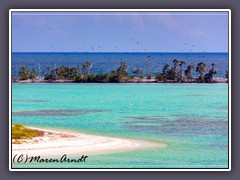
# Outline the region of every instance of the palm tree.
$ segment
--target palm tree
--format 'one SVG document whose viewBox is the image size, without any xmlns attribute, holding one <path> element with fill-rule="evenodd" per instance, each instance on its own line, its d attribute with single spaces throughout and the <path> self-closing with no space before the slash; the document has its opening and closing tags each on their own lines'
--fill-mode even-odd
<svg viewBox="0 0 240 180">
<path fill-rule="evenodd" d="M 205 82 L 211 83 L 212 81 L 212 79 L 214 74 L 217 74 L 217 71 L 215 69 L 215 63 L 213 63 L 211 64 L 212 68 L 212 69 L 209 70 L 209 71 L 204 77 Z"/>
<path fill-rule="evenodd" d="M 86 77 L 89 73 L 90 75 L 90 72 L 92 65 L 89 60 L 87 61 L 83 64 L 82 65 L 82 72 Z"/>
<path fill-rule="evenodd" d="M 183 65 L 186 63 L 184 61 L 180 61 L 179 67 L 180 65 L 180 70 L 179 81 L 183 81 L 182 75 L 182 71 Z"/>
<path fill-rule="evenodd" d="M 84 75 L 85 77 L 87 74 L 87 65 L 86 64 L 82 64 L 82 72 Z"/>
<path fill-rule="evenodd" d="M 91 71 L 92 65 L 89 60 L 87 61 L 85 62 L 87 63 L 85 63 L 87 67 L 87 74 L 92 74 L 90 73 Z"/>
<path fill-rule="evenodd" d="M 210 74 L 213 76 L 213 75 L 218 73 L 217 72 L 215 69 L 215 63 L 213 63 L 211 64 L 212 68 L 209 73 Z"/>
<path fill-rule="evenodd" d="M 36 70 L 33 68 L 31 72 L 29 72 L 29 78 L 31 79 L 35 79 L 36 77 Z"/>
<path fill-rule="evenodd" d="M 205 72 L 205 68 L 206 64 L 202 62 L 198 63 L 198 64 L 196 68 L 196 73 L 197 71 L 200 75 L 198 79 L 203 82 L 204 80 L 203 72 L 204 73 Z"/>
<path fill-rule="evenodd" d="M 162 73 L 160 73 L 156 74 L 156 79 L 159 81 L 166 81 L 168 77 L 169 70 L 168 67 L 169 69 L 169 64 L 165 64 L 163 68 L 162 69 Z"/>
<path fill-rule="evenodd" d="M 29 79 L 29 74 L 30 70 L 25 66 L 22 66 L 21 69 L 18 74 L 20 75 L 19 80 L 25 80 Z"/>
<path fill-rule="evenodd" d="M 189 65 L 185 71 L 185 76 L 186 74 L 187 79 L 192 79 L 192 77 L 191 72 L 193 68 L 194 70 L 194 66 L 193 65 Z"/>
<path fill-rule="evenodd" d="M 165 64 L 162 70 L 162 74 L 165 75 L 167 74 L 167 71 L 169 67 L 169 64 Z"/>
<path fill-rule="evenodd" d="M 125 62 L 121 61 L 120 64 L 120 66 L 117 70 L 118 75 L 127 76 L 128 74 L 127 70 L 128 68 L 127 64 Z"/>
<path fill-rule="evenodd" d="M 175 81 L 178 76 L 177 67 L 179 63 L 180 62 L 176 59 L 173 60 L 174 65 L 173 70 L 174 75 L 174 79 Z"/>
</svg>

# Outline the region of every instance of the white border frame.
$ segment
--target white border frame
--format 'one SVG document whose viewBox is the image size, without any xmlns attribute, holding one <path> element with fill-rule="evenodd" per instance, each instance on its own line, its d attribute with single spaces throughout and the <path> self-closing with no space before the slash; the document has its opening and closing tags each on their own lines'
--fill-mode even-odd
<svg viewBox="0 0 240 180">
<path fill-rule="evenodd" d="M 231 171 L 231 10 L 229 9 L 10 9 L 9 12 L 9 171 Z M 228 94 L 228 121 L 229 129 L 228 140 L 229 138 L 228 146 L 229 144 L 228 151 L 229 149 L 228 156 L 229 154 L 228 161 L 229 166 L 228 169 L 212 169 L 208 168 L 204 169 L 193 169 L 189 168 L 183 169 L 143 169 L 139 168 L 133 169 L 120 169 L 122 168 L 116 169 L 80 169 L 82 168 L 76 169 L 26 169 L 13 169 L 12 166 L 12 156 L 11 158 L 12 150 L 11 130 L 12 118 L 12 82 L 11 71 L 12 39 L 12 12 L 25 12 L 23 11 L 30 12 L 55 12 L 59 11 L 66 12 L 87 12 L 91 11 L 98 12 L 110 12 L 108 11 L 115 12 L 151 12 L 155 11 L 160 12 L 189 12 L 193 11 L 200 12 L 228 12 L 228 52 L 229 71 Z"/>
</svg>

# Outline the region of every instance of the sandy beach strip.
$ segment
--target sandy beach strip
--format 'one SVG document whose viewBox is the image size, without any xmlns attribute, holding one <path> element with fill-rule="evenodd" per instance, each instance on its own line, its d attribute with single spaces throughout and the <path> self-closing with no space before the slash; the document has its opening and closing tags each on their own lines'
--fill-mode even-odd
<svg viewBox="0 0 240 180">
<path fill-rule="evenodd" d="M 129 79 L 121 83 L 201 83 L 203 82 L 198 82 L 196 78 L 190 79 L 185 80 L 184 82 L 180 82 L 172 80 L 170 80 L 160 81 L 155 78 L 150 79 L 144 78 L 135 78 L 133 79 Z M 30 79 L 26 80 L 22 80 L 12 79 L 12 82 L 15 83 L 81 83 L 74 80 L 66 80 L 62 79 L 58 80 L 44 80 L 43 76 L 41 79 L 36 79 L 32 80 Z M 215 77 L 214 76 L 211 83 L 228 83 L 228 79 L 227 78 Z M 89 81 L 88 83 L 90 83 Z"/>
<path fill-rule="evenodd" d="M 81 154 L 89 155 L 104 154 L 120 152 L 140 150 L 148 149 L 161 148 L 165 148 L 167 145 L 163 143 L 145 140 L 122 138 L 103 136 L 77 132 L 65 132 L 58 130 L 54 130 L 39 128 L 29 127 L 27 128 L 34 129 L 44 131 L 44 136 L 40 137 L 36 137 L 31 139 L 21 141 L 21 144 L 12 144 L 12 155 L 19 154 L 27 154 L 30 156 L 60 156 L 64 154 L 71 155 L 83 155 Z"/>
</svg>

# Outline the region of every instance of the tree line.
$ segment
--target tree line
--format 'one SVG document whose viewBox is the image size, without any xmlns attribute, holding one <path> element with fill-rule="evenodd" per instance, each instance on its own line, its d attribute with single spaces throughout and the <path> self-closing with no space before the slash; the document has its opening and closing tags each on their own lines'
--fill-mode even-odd
<svg viewBox="0 0 240 180">
<path fill-rule="evenodd" d="M 113 70 L 109 73 L 101 74 L 95 74 L 91 73 L 92 63 L 89 61 L 84 62 L 81 66 L 78 65 L 74 67 L 69 67 L 63 66 L 56 68 L 52 69 L 48 66 L 44 71 L 44 80 L 71 80 L 77 82 L 105 82 L 103 83 L 112 82 L 127 82 L 133 79 L 154 79 L 154 78 L 158 81 L 163 81 L 180 82 L 191 81 L 200 82 L 204 82 L 209 83 L 213 81 L 213 76 L 218 73 L 215 67 L 215 63 L 211 63 L 211 68 L 206 74 L 205 72 L 206 64 L 203 62 L 199 62 L 195 68 L 192 64 L 187 66 L 185 70 L 184 69 L 185 62 L 180 60 L 175 59 L 172 61 L 173 65 L 171 68 L 169 64 L 165 64 L 163 68 L 161 73 L 154 75 L 150 73 L 149 68 L 147 68 L 147 72 L 146 77 L 141 69 L 136 69 L 130 72 L 131 74 L 128 73 L 128 68 L 127 64 L 123 61 L 121 61 L 119 66 L 117 69 Z M 37 79 L 37 73 L 35 69 L 30 69 L 25 66 L 22 66 L 20 71 L 18 72 L 19 76 L 18 80 L 24 80 L 33 79 L 31 80 Z M 192 73 L 193 69 L 200 75 L 194 78 L 193 79 Z M 228 78 L 228 71 L 226 71 L 226 78 Z"/>
</svg>

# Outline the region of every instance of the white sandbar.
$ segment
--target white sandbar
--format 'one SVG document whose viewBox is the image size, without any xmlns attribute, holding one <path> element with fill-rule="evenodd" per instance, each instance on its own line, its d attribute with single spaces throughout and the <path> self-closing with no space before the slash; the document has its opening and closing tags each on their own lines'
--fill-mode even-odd
<svg viewBox="0 0 240 180">
<path fill-rule="evenodd" d="M 71 155 L 83 155 L 104 154 L 120 152 L 129 151 L 142 150 L 147 149 L 162 148 L 166 147 L 166 144 L 145 140 L 132 139 L 111 137 L 107 136 L 93 135 L 85 133 L 73 132 L 65 132 L 58 130 L 52 130 L 39 128 L 27 127 L 33 129 L 44 131 L 44 136 L 40 137 L 36 137 L 32 139 L 28 140 L 24 140 L 21 144 L 12 144 L 12 155 L 19 154 L 27 154 L 30 156 L 60 156 L 64 154 Z"/>
</svg>

